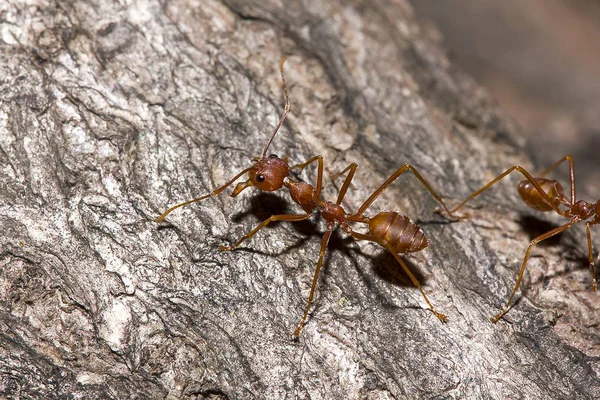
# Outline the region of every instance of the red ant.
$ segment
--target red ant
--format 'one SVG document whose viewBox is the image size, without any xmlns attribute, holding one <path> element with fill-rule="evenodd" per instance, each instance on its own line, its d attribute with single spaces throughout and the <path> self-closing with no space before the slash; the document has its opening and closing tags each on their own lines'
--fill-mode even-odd
<svg viewBox="0 0 600 400">
<path fill-rule="evenodd" d="M 531 241 L 525 254 L 515 287 L 502 311 L 490 319 L 495 323 L 508 312 L 511 302 L 519 287 L 524 273 L 525 267 L 533 247 L 540 242 L 569 229 L 572 225 L 593 217 L 591 221 L 586 221 L 586 230 L 588 246 L 589 265 L 592 277 L 592 287 L 595 292 L 597 288 L 590 230 L 590 227 L 600 223 L 600 200 L 595 203 L 589 203 L 582 200 L 576 201 L 576 196 L 573 159 L 571 155 L 567 155 L 542 172 L 539 177 L 532 177 L 525 169 L 518 165 L 511 167 L 480 189 L 474 192 L 465 200 L 452 210 L 452 214 L 460 209 L 466 203 L 477 196 L 515 170 L 524 175 L 526 179 L 519 182 L 518 191 L 521 198 L 525 204 L 539 211 L 553 211 L 570 221 L 543 234 L 538 236 Z M 566 197 L 560 182 L 542 177 L 565 161 L 568 161 L 570 173 L 570 198 Z"/>
<path fill-rule="evenodd" d="M 284 186 L 288 189 L 292 199 L 305 211 L 301 214 L 289 214 L 273 215 L 248 233 L 231 246 L 220 246 L 219 250 L 228 251 L 233 250 L 246 240 L 254 236 L 258 231 L 275 221 L 285 221 L 294 222 L 307 220 L 316 209 L 326 222 L 327 229 L 322 238 L 319 257 L 304 315 L 293 334 L 298 337 L 305 322 L 313 297 L 327 246 L 334 229 L 339 226 L 342 230 L 356 239 L 371 241 L 379 244 L 391 252 L 414 284 L 420 291 L 431 310 L 440 321 L 444 321 L 448 318 L 434 309 L 418 281 L 398 255 L 422 250 L 429 245 L 422 230 L 407 217 L 392 211 L 382 211 L 372 218 L 362 215 L 365 211 L 390 184 L 406 171 L 411 171 L 440 204 L 448 214 L 452 215 L 440 197 L 420 175 L 412 165 L 406 164 L 395 172 L 361 205 L 356 213 L 350 215 L 340 206 L 357 168 L 356 162 L 351 164 L 336 176 L 347 173 L 336 202 L 332 203 L 321 198 L 321 192 L 323 176 L 323 157 L 318 155 L 301 164 L 289 166 L 286 156 L 282 158 L 274 154 L 266 155 L 270 145 L 285 119 L 290 108 L 288 92 L 283 71 L 285 56 L 280 62 L 280 70 L 286 103 L 284 112 L 269 140 L 261 157 L 252 158 L 253 164 L 236 175 L 224 185 L 201 197 L 177 205 L 167 210 L 156 220 L 159 224 L 167 215 L 178 208 L 219 194 L 247 172 L 249 179 L 236 185 L 231 195 L 233 198 L 250 186 L 269 192 L 279 190 Z M 307 166 L 316 161 L 318 165 L 316 187 L 303 181 L 295 181 L 290 178 L 290 170 L 297 169 L 301 171 Z M 368 234 L 356 232 L 348 224 L 352 222 L 368 224 Z"/>
</svg>

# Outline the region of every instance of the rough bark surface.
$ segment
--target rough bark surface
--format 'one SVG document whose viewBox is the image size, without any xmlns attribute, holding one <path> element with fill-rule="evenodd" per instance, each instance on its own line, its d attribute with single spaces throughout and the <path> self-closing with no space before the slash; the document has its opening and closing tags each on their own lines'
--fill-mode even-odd
<svg viewBox="0 0 600 400">
<path fill-rule="evenodd" d="M 315 216 L 309 223 L 273 225 L 233 253 L 218 252 L 217 245 L 234 241 L 270 214 L 296 209 L 286 193 L 262 194 L 248 190 L 235 199 L 224 194 L 174 212 L 162 228 L 154 220 L 169 206 L 208 192 L 247 166 L 261 151 L 284 105 L 277 63 L 284 53 L 293 111 L 271 149 L 297 163 L 321 153 L 332 172 L 356 161 L 360 167 L 343 205 L 353 211 L 390 173 L 409 161 L 453 204 L 507 167 L 519 163 L 532 170 L 516 128 L 502 118 L 487 97 L 467 76 L 455 70 L 435 41 L 435 35 L 419 26 L 405 1 L 289 2 L 272 0 L 4 1 L 0 3 L 0 395 L 4 398 L 168 398 L 373 399 L 410 398 L 551 399 L 600 399 L 600 301 L 591 288 L 583 227 L 575 227 L 560 239 L 535 250 L 517 304 L 498 325 L 488 322 L 507 299 L 529 239 L 558 220 L 532 213 L 518 201 L 514 177 L 474 203 L 470 221 L 452 222 L 433 214 L 436 203 L 411 175 L 403 176 L 370 208 L 370 216 L 383 209 L 397 210 L 420 222 L 431 244 L 427 250 L 406 258 L 438 310 L 449 315 L 449 322 L 440 324 L 390 255 L 379 247 L 334 234 L 309 320 L 298 342 L 290 337 L 305 307 L 324 227 Z M 334 199 L 341 182 L 325 177 L 325 197 Z"/>
</svg>

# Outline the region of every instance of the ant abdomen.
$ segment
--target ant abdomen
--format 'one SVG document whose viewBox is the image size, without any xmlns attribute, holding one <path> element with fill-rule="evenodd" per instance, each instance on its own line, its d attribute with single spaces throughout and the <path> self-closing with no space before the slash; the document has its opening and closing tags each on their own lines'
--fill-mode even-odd
<svg viewBox="0 0 600 400">
<path fill-rule="evenodd" d="M 529 180 L 524 180 L 518 183 L 518 192 L 524 202 L 529 206 L 540 211 L 551 211 L 555 208 L 548 201 L 536 188 Z M 563 188 L 558 181 L 542 178 L 534 178 L 535 181 L 551 199 L 555 200 L 555 206 L 558 206 L 564 198 Z"/>
<path fill-rule="evenodd" d="M 396 212 L 388 211 L 383 211 L 369 219 L 369 231 L 371 236 L 380 244 L 386 248 L 397 253 L 408 253 L 417 252 L 427 247 L 428 243 L 423 231 L 413 222 L 407 217 Z"/>
</svg>

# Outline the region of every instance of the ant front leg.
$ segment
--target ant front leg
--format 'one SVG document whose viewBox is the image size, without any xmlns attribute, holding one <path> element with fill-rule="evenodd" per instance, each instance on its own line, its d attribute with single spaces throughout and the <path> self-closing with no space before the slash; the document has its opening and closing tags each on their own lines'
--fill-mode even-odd
<svg viewBox="0 0 600 400">
<path fill-rule="evenodd" d="M 517 292 L 520 286 L 524 273 L 527 262 L 530 256 L 530 253 L 533 247 L 540 242 L 558 234 L 566 230 L 574 224 L 580 221 L 576 219 L 573 219 L 566 224 L 558 227 L 539 236 L 533 239 L 528 247 L 520 269 L 517 281 L 513 290 L 505 306 L 500 313 L 497 314 L 490 319 L 495 324 L 504 315 L 508 312 L 513 298 Z"/>
<path fill-rule="evenodd" d="M 315 197 L 320 198 L 323 176 L 323 158 L 321 155 L 317 155 L 303 163 L 297 164 L 290 167 L 290 169 L 294 169 L 298 168 L 301 172 L 306 166 L 316 161 L 318 162 L 318 169 L 316 186 L 315 191 Z"/>
<path fill-rule="evenodd" d="M 214 197 L 223 191 L 232 184 L 243 175 L 248 172 L 253 168 L 251 167 L 243 170 L 236 175 L 230 180 L 225 184 L 212 191 L 212 192 L 203 196 L 181 203 L 170 208 L 157 218 L 156 222 L 161 223 L 167 215 L 174 211 L 174 210 L 192 203 L 200 201 L 210 197 Z"/>
<path fill-rule="evenodd" d="M 559 165 L 564 161 L 568 161 L 569 166 L 570 184 L 570 198 L 571 204 L 575 204 L 576 194 L 575 186 L 574 171 L 574 163 L 573 159 L 571 155 L 567 155 L 562 158 L 540 173 L 540 177 L 542 177 L 548 173 Z"/>
<path fill-rule="evenodd" d="M 271 217 L 264 221 L 254 229 L 237 241 L 234 245 L 230 246 L 225 246 L 223 245 L 219 246 L 219 250 L 224 251 L 230 251 L 234 249 L 240 245 L 244 241 L 252 237 L 261 229 L 267 226 L 269 223 L 277 221 L 284 221 L 295 222 L 305 220 L 309 218 L 312 215 L 310 214 L 284 214 L 271 216 Z"/>
</svg>

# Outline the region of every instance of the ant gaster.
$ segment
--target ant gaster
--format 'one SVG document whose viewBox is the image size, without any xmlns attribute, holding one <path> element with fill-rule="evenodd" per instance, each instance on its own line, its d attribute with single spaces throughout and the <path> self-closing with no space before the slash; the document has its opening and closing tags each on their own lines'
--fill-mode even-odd
<svg viewBox="0 0 600 400">
<path fill-rule="evenodd" d="M 339 226 L 342 230 L 356 239 L 371 241 L 379 244 L 391 252 L 414 284 L 420 291 L 431 310 L 440 321 L 444 321 L 448 318 L 443 314 L 436 311 L 423 290 L 420 284 L 399 255 L 423 250 L 428 244 L 422 230 L 407 217 L 392 211 L 383 211 L 371 218 L 364 215 L 365 210 L 374 202 L 384 189 L 405 172 L 411 171 L 440 204 L 448 214 L 452 215 L 443 202 L 441 198 L 421 176 L 413 166 L 406 164 L 395 172 L 361 205 L 356 213 L 348 214 L 341 205 L 357 167 L 356 163 L 351 164 L 336 176 L 348 173 L 335 203 L 321 199 L 321 193 L 323 174 L 323 157 L 318 155 L 301 164 L 289 166 L 286 157 L 280 157 L 274 154 L 267 155 L 270 144 L 287 116 L 289 109 L 289 98 L 283 70 L 285 56 L 280 62 L 280 70 L 286 103 L 284 112 L 264 149 L 262 156 L 253 158 L 253 164 L 236 175 L 231 180 L 206 195 L 177 205 L 167 210 L 156 220 L 159 224 L 167 215 L 177 208 L 217 195 L 231 185 L 244 174 L 248 173 L 248 180 L 237 184 L 232 192 L 231 197 L 239 195 L 244 189 L 253 186 L 261 190 L 269 192 L 278 190 L 285 186 L 289 190 L 292 200 L 302 208 L 305 213 L 273 215 L 248 233 L 231 246 L 220 246 L 219 250 L 228 251 L 233 250 L 246 240 L 254 236 L 258 231 L 275 221 L 286 221 L 293 222 L 307 220 L 317 209 L 326 223 L 326 231 L 322 238 L 318 261 L 305 311 L 293 335 L 298 337 L 307 317 L 313 297 L 327 246 L 334 229 Z M 301 180 L 297 181 L 290 178 L 290 170 L 302 170 L 312 162 L 318 162 L 316 187 Z M 348 223 L 362 223 L 368 225 L 368 233 L 355 232 Z"/>
<path fill-rule="evenodd" d="M 497 322 L 509 309 L 513 298 L 518 290 L 523 277 L 526 265 L 533 247 L 540 242 L 567 230 L 576 223 L 586 220 L 586 231 L 588 247 L 589 266 L 592 278 L 592 288 L 595 292 L 597 288 L 591 238 L 590 227 L 600 223 L 600 200 L 595 203 L 589 203 L 582 200 L 576 201 L 576 195 L 573 159 L 571 155 L 567 155 L 540 173 L 539 177 L 532 177 L 525 169 L 518 165 L 511 167 L 480 189 L 474 192 L 465 200 L 452 210 L 453 214 L 471 200 L 515 170 L 521 173 L 526 179 L 519 182 L 518 187 L 518 193 L 525 204 L 539 211 L 553 211 L 570 221 L 534 238 L 530 243 L 526 251 L 517 280 L 516 284 L 506 304 L 501 312 L 491 318 L 491 322 Z M 568 162 L 570 174 L 570 198 L 566 197 L 560 182 L 542 177 L 565 161 Z"/>
</svg>

